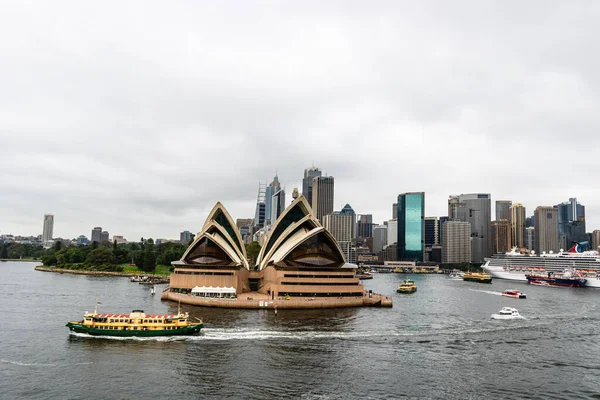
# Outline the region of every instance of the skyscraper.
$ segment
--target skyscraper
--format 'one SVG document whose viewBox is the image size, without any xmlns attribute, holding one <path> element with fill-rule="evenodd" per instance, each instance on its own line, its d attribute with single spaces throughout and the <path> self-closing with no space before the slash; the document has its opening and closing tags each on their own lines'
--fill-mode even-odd
<svg viewBox="0 0 600 400">
<path fill-rule="evenodd" d="M 512 201 L 508 200 L 497 200 L 495 203 L 496 220 L 509 220 L 509 210 L 512 204 Z"/>
<path fill-rule="evenodd" d="M 272 195 L 271 204 L 271 213 L 270 218 L 271 224 L 274 224 L 279 216 L 282 214 L 285 209 L 285 192 L 282 188 Z"/>
<path fill-rule="evenodd" d="M 91 242 L 95 242 L 100 243 L 101 241 L 102 228 L 100 227 L 95 227 L 92 229 L 91 236 Z"/>
<path fill-rule="evenodd" d="M 576 198 L 569 198 L 569 201 L 554 206 L 558 209 L 558 223 L 559 245 L 560 248 L 566 249 L 570 248 L 573 242 L 578 242 L 587 240 L 585 222 L 585 207 L 579 203 L 578 203 Z"/>
<path fill-rule="evenodd" d="M 377 225 L 379 226 L 374 226 L 373 231 L 373 253 L 378 254 L 387 244 L 387 226 L 383 225 Z"/>
<path fill-rule="evenodd" d="M 398 195 L 398 260 L 414 261 L 421 262 L 424 260 L 424 219 L 425 197 L 424 192 L 412 192 Z"/>
<path fill-rule="evenodd" d="M 510 207 L 509 212 L 509 217 L 511 233 L 511 245 L 516 247 L 521 248 L 525 247 L 525 242 L 526 208 L 520 203 L 515 203 Z"/>
<path fill-rule="evenodd" d="M 356 238 L 356 229 L 357 231 L 356 224 L 356 215 L 354 211 L 350 205 L 346 204 L 342 209 L 340 212 L 342 213 L 340 214 L 350 215 L 352 219 L 352 231 L 351 238 Z"/>
<path fill-rule="evenodd" d="M 276 174 L 273 180 L 265 189 L 265 218 L 267 224 L 274 224 L 275 220 L 272 220 L 272 207 L 273 195 L 281 190 L 281 185 Z"/>
<path fill-rule="evenodd" d="M 552 251 L 556 253 L 559 249 L 558 236 L 558 209 L 551 206 L 538 206 L 535 210 L 534 214 L 535 232 L 535 249 L 536 253 L 540 254 L 543 252 L 548 252 Z"/>
<path fill-rule="evenodd" d="M 328 176 L 324 177 L 318 176 L 313 178 L 312 193 L 312 208 L 319 222 L 323 216 L 333 212 L 334 196 L 334 177 Z"/>
<path fill-rule="evenodd" d="M 397 243 L 398 228 L 397 219 L 393 219 L 388 221 L 388 226 L 387 224 L 388 229 L 387 238 L 388 245 L 392 244 Z M 393 258 L 397 259 L 397 255 Z"/>
<path fill-rule="evenodd" d="M 313 178 L 322 176 L 322 171 L 318 168 L 313 166 L 313 167 L 305 169 L 304 172 L 302 191 L 302 195 L 312 204 L 312 198 Z"/>
<path fill-rule="evenodd" d="M 253 222 L 254 227 L 259 229 L 264 227 L 266 219 L 266 185 L 259 182 L 259 186 L 257 198 L 256 208 L 255 212 L 254 223 Z"/>
<path fill-rule="evenodd" d="M 397 219 L 398 217 L 398 203 L 393 203 L 392 206 L 392 219 Z"/>
<path fill-rule="evenodd" d="M 600 243 L 600 230 L 594 230 L 592 233 L 592 239 L 591 246 L 591 250 L 598 251 L 599 251 Z"/>
<path fill-rule="evenodd" d="M 372 238 L 372 234 L 373 224 L 372 214 L 362 214 L 357 216 L 357 221 L 356 228 L 357 238 L 360 239 Z"/>
<path fill-rule="evenodd" d="M 439 222 L 437 217 L 426 217 L 424 220 L 424 231 L 425 229 L 424 238 L 424 243 L 426 247 L 430 247 L 436 244 L 439 244 Z"/>
<path fill-rule="evenodd" d="M 471 227 L 471 249 L 472 253 L 471 262 L 478 263 L 482 263 L 485 257 L 491 256 L 490 245 L 491 202 L 491 194 L 475 193 L 471 194 L 462 194 L 458 196 L 450 196 L 448 203 L 449 215 L 449 219 L 457 219 L 465 222 L 469 222 Z"/>
<path fill-rule="evenodd" d="M 443 223 L 442 228 L 442 236 L 443 240 L 442 245 L 442 263 L 446 264 L 463 263 L 467 263 L 471 261 L 471 228 L 469 223 L 456 220 L 448 220 Z"/>
<path fill-rule="evenodd" d="M 109 232 L 107 231 L 102 231 L 100 237 L 100 242 L 110 241 L 109 240 Z"/>
<path fill-rule="evenodd" d="M 439 228 L 438 230 L 439 240 L 439 244 L 442 244 L 443 242 L 443 224 L 449 220 L 449 217 L 447 216 L 443 216 L 439 218 L 438 224 Z"/>
<path fill-rule="evenodd" d="M 194 235 L 189 231 L 184 231 L 180 232 L 180 243 L 181 243 L 185 245 L 190 243 Z"/>
<path fill-rule="evenodd" d="M 535 228 L 533 227 L 526 227 L 525 230 L 525 248 L 530 252 L 534 251 L 535 249 Z"/>
<path fill-rule="evenodd" d="M 490 237 L 491 239 L 491 250 L 492 254 L 503 253 L 509 252 L 511 249 L 511 227 L 509 221 L 505 219 L 501 219 L 503 220 L 491 221 Z"/>
<path fill-rule="evenodd" d="M 54 215 L 52 214 L 45 214 L 44 217 L 43 228 L 42 239 L 42 243 L 46 245 L 46 242 L 51 241 L 53 237 L 53 233 Z"/>
</svg>

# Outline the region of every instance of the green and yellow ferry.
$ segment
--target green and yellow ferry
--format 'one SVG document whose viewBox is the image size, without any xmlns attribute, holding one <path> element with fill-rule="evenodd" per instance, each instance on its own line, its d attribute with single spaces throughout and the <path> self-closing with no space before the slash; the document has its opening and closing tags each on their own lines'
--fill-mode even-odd
<svg viewBox="0 0 600 400">
<path fill-rule="evenodd" d="M 491 275 L 487 273 L 467 272 L 463 274 L 463 280 L 481 283 L 486 283 L 490 284 L 492 283 L 492 279 Z"/>
<path fill-rule="evenodd" d="M 198 322 L 189 322 L 189 313 L 168 314 L 163 315 L 145 314 L 143 310 L 134 310 L 128 314 L 98 314 L 96 306 L 93 313 L 86 312 L 82 321 L 70 321 L 66 325 L 72 332 L 101 336 L 136 337 L 150 337 L 180 335 L 191 335 L 199 332 L 203 326 L 202 320 L 198 319 Z"/>
<path fill-rule="evenodd" d="M 407 279 L 406 281 L 405 279 L 397 289 L 397 293 L 411 294 L 417 291 L 417 288 L 415 282 Z"/>
</svg>

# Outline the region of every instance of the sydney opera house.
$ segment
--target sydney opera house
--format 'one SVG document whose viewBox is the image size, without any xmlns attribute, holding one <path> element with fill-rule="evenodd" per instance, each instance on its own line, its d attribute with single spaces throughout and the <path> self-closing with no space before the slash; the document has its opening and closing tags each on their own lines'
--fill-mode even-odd
<svg viewBox="0 0 600 400">
<path fill-rule="evenodd" d="M 356 265 L 346 263 L 344 256 L 334 237 L 319 223 L 306 199 L 301 195 L 280 216 L 272 227 L 260 251 L 255 265 L 249 264 L 241 236 L 233 220 L 221 203 L 217 203 L 211 211 L 204 225 L 179 261 L 173 262 L 174 270 L 170 278 L 170 287 L 162 294 L 161 298 L 195 305 L 238 308 L 278 307 L 285 308 L 311 308 L 374 305 L 392 306 L 390 298 L 366 292 L 356 275 Z"/>
</svg>

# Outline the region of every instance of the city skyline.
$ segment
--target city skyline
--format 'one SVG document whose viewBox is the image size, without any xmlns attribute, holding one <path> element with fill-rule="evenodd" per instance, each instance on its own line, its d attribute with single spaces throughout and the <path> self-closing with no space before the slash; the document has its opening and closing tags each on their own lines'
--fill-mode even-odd
<svg viewBox="0 0 600 400">
<path fill-rule="evenodd" d="M 43 214 L 55 214 L 54 237 L 76 237 L 98 226 L 134 241 L 144 237 L 177 238 L 181 230 L 200 230 L 214 202 L 221 201 L 236 219 L 254 217 L 257 182 L 269 183 L 276 172 L 288 194 L 296 187 L 301 191 L 304 170 L 313 166 L 335 179 L 334 211 L 349 203 L 357 214 L 372 214 L 377 224 L 389 219 L 393 200 L 401 193 L 416 191 L 427 193 L 426 216 L 445 216 L 446 200 L 453 193 L 490 193 L 493 200 L 510 200 L 524 205 L 531 216 L 536 207 L 560 204 L 575 196 L 586 208 L 586 231 L 600 228 L 600 196 L 596 186 L 600 91 L 594 67 L 600 55 L 592 51 L 600 5 L 592 2 L 581 8 L 534 1 L 517 6 L 509 2 L 447 4 L 438 2 L 400 3 L 282 3 L 257 6 L 251 2 L 215 7 L 203 2 L 175 3 L 166 8 L 150 1 L 127 7 L 108 4 L 92 10 L 87 3 L 66 4 L 61 1 L 31 6 L 23 2 L 7 2 L 0 17 L 0 32 L 11 41 L 3 50 L 0 137 L 0 149 L 4 170 L 0 204 L 0 232 L 24 235 L 41 234 Z"/>
<path fill-rule="evenodd" d="M 125 237 L 132 241 L 138 241 L 140 237 L 170 239 L 176 240 L 182 230 L 186 230 L 182 227 L 176 232 L 170 232 L 162 231 L 164 234 L 152 235 L 141 231 L 141 235 L 135 236 L 127 233 L 127 230 L 123 231 L 111 228 L 110 232 L 114 231 L 116 235 L 120 235 Z M 457 196 L 457 194 L 451 194 L 444 199 L 441 207 L 428 207 L 430 201 L 425 202 L 425 217 L 435 217 L 439 218 L 448 215 L 448 200 L 450 196 Z M 23 232 L 2 230 L 2 226 L 0 226 L 0 234 L 9 234 L 25 236 L 33 236 L 42 235 L 43 227 L 43 220 L 38 220 L 39 232 Z M 367 212 L 356 214 L 369 214 L 373 215 L 373 223 L 376 225 L 383 225 L 384 222 L 391 220 L 390 216 L 384 216 L 389 213 L 389 209 L 385 212 L 380 206 L 378 209 L 381 215 L 382 219 L 377 219 L 375 213 Z M 54 235 L 55 238 L 61 237 L 64 239 L 76 238 L 80 235 L 84 235 L 91 240 L 91 236 L 88 232 L 92 229 L 88 227 L 81 232 L 65 236 L 57 234 Z M 553 204 L 549 202 L 546 204 L 541 203 L 537 206 L 525 207 L 528 211 L 526 213 L 527 217 L 533 216 L 535 208 L 539 206 L 555 206 L 565 202 L 565 200 Z M 590 233 L 600 228 L 593 225 L 588 221 L 592 220 L 599 220 L 588 215 L 586 210 L 586 232 Z M 491 198 L 492 216 L 491 222 L 496 215 L 495 208 L 495 202 L 493 193 L 490 193 Z M 445 214 L 438 214 L 434 215 L 428 212 L 428 208 L 432 208 L 445 210 Z M 341 211 L 344 206 L 337 206 L 338 201 L 335 199 L 334 211 Z M 252 211 L 252 216 L 244 215 L 245 216 L 233 215 L 234 218 L 252 218 L 254 213 Z M 286 199 L 285 207 L 290 204 L 294 199 Z M 584 201 L 580 202 L 585 205 L 586 209 L 593 209 L 593 207 L 589 207 Z M 388 209 L 393 203 L 397 201 L 390 201 Z M 352 205 L 351 202 L 347 202 L 343 205 L 348 204 Z M 255 200 L 252 208 L 256 207 Z M 281 184 L 282 189 L 287 186 Z M 254 188 L 254 195 L 255 197 L 256 188 Z M 334 195 L 337 200 L 337 194 L 334 194 Z M 300 179 L 300 184 L 303 182 Z M 513 200 L 513 203 L 518 203 Z M 54 231 L 57 231 L 55 226 Z"/>
</svg>

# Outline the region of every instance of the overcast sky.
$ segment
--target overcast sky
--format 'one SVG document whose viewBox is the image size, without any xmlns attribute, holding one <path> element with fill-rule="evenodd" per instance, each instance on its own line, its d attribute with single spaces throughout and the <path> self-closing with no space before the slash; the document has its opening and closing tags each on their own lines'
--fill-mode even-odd
<svg viewBox="0 0 600 400">
<path fill-rule="evenodd" d="M 94 225 L 134 241 L 142 237 L 178 238 L 181 230 L 199 231 L 214 202 L 221 201 L 235 218 L 253 217 L 259 181 L 269 183 L 276 170 L 290 200 L 293 187 L 301 187 L 302 171 L 313 164 L 335 178 L 335 209 L 349 203 L 357 213 L 372 213 L 376 223 L 389 219 L 397 194 L 409 191 L 426 191 L 426 216 L 447 215 L 447 195 L 474 192 L 492 193 L 492 200 L 507 199 L 525 204 L 529 216 L 537 205 L 554 205 L 575 196 L 586 206 L 587 230 L 600 229 L 600 112 L 599 2 L 505 1 L 368 1 L 222 1 L 32 2 L 2 2 L 0 20 L 0 233 L 41 234 L 44 213 L 55 214 L 54 237 L 89 236 Z"/>
</svg>

